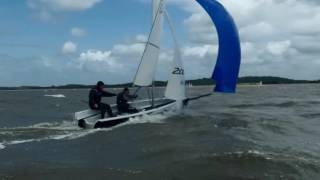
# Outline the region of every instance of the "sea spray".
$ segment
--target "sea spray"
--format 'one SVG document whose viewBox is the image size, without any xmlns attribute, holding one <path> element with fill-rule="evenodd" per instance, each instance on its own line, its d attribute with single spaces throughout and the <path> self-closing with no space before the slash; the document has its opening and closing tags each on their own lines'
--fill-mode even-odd
<svg viewBox="0 0 320 180">
<path fill-rule="evenodd" d="M 0 143 L 0 150 L 5 149 L 5 146 L 4 145 Z"/>
<path fill-rule="evenodd" d="M 174 115 L 174 112 L 169 111 L 164 114 L 144 115 L 140 117 L 130 118 L 130 120 L 124 123 L 110 128 L 94 129 L 82 129 L 78 127 L 75 121 L 50 122 L 46 122 L 40 123 L 25 127 L 6 128 L 5 131 L 7 135 L 10 135 L 10 138 L 4 143 L 0 144 L 0 149 L 4 149 L 7 145 L 14 145 L 27 143 L 44 141 L 49 140 L 72 140 L 84 137 L 102 131 L 106 132 L 111 131 L 124 126 L 136 124 L 151 123 L 163 123 L 163 120 L 170 116 Z M 30 132 L 37 134 L 30 138 Z M 18 131 L 19 135 L 15 134 Z M 23 136 L 28 137 L 23 139 Z"/>
<path fill-rule="evenodd" d="M 51 95 L 47 94 L 43 96 L 47 97 L 60 98 L 66 98 L 66 96 L 62 94 L 55 94 Z"/>
</svg>

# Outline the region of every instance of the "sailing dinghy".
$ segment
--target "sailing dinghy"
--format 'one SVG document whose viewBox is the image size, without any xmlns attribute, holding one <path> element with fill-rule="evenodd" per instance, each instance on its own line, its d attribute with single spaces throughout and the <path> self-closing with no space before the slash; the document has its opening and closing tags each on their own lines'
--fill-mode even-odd
<svg viewBox="0 0 320 180">
<path fill-rule="evenodd" d="M 100 119 L 100 112 L 93 110 L 86 110 L 75 113 L 74 118 L 82 128 L 108 128 L 125 122 L 132 118 L 140 117 L 146 115 L 159 114 L 174 110 L 181 110 L 190 101 L 211 95 L 211 93 L 190 98 L 186 97 L 184 70 L 179 46 L 176 37 L 174 27 L 168 13 L 165 9 L 165 0 L 153 0 L 153 21 L 150 33 L 137 71 L 133 81 L 134 86 L 137 87 L 136 94 L 142 88 L 147 88 L 151 89 L 151 99 L 139 100 L 131 102 L 132 106 L 138 109 L 138 113 L 128 114 L 119 114 L 115 117 Z M 233 19 L 221 4 L 214 0 L 196 0 L 208 13 L 216 27 L 219 40 L 219 49 L 217 62 L 212 77 L 216 84 L 215 91 L 225 93 L 234 93 L 236 88 L 236 84 L 239 72 L 241 55 L 240 52 L 240 42 L 238 32 Z M 160 38 L 163 27 L 163 20 L 166 19 L 169 25 L 174 44 L 174 55 L 169 78 L 165 91 L 164 98 L 155 99 L 154 95 L 154 78 L 160 50 Z M 111 105 L 113 112 L 117 113 L 116 105 Z"/>
</svg>

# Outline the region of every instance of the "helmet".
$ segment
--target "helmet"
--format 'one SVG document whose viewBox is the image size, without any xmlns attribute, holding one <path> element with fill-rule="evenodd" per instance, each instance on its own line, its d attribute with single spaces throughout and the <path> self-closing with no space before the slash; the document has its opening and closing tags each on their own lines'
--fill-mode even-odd
<svg viewBox="0 0 320 180">
<path fill-rule="evenodd" d="M 105 84 L 101 81 L 98 81 L 97 84 L 97 86 L 103 86 Z"/>
</svg>

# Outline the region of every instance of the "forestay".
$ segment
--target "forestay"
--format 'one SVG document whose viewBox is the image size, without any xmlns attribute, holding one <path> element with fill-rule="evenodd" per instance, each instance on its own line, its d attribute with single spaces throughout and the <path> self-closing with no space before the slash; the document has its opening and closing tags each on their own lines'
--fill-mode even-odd
<svg viewBox="0 0 320 180">
<path fill-rule="evenodd" d="M 147 86 L 151 85 L 155 74 L 157 62 L 159 58 L 160 44 L 160 37 L 162 32 L 163 24 L 163 16 L 164 12 L 165 0 L 160 0 L 158 1 L 154 1 L 153 5 L 155 9 L 157 9 L 153 19 L 153 22 L 150 34 L 149 35 L 147 43 L 141 59 L 140 66 L 139 64 L 138 70 L 134 79 L 134 84 L 138 86 Z"/>
</svg>

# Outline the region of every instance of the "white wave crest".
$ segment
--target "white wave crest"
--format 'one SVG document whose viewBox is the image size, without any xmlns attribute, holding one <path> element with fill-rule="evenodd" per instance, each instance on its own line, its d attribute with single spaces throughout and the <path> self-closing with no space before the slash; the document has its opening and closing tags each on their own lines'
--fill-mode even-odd
<svg viewBox="0 0 320 180">
<path fill-rule="evenodd" d="M 3 149 L 5 149 L 5 146 L 4 145 L 0 143 L 0 150 Z"/>
<path fill-rule="evenodd" d="M 131 118 L 126 122 L 110 128 L 94 129 L 83 129 L 77 126 L 76 121 L 48 122 L 41 123 L 26 127 L 7 128 L 5 129 L 6 133 L 11 133 L 12 136 L 14 136 L 16 131 L 19 130 L 19 137 L 16 137 L 17 139 L 0 143 L 0 149 L 4 149 L 6 146 L 34 142 L 38 142 L 48 140 L 72 140 L 84 137 L 102 131 L 106 132 L 114 130 L 121 127 L 134 124 L 151 123 L 164 123 L 163 120 L 173 115 L 173 112 L 167 112 L 164 114 L 160 114 L 144 115 L 140 117 Z M 47 132 L 44 136 L 41 135 L 26 139 L 21 138 L 21 134 L 26 133 L 28 136 L 29 131 L 35 132 L 39 131 L 40 132 L 44 131 Z"/>
<path fill-rule="evenodd" d="M 145 115 L 138 117 L 130 118 L 130 119 L 127 124 L 134 124 L 151 123 L 163 123 L 163 120 L 168 117 L 168 115 L 160 114 L 155 114 L 151 115 L 145 114 Z"/>
<path fill-rule="evenodd" d="M 62 133 L 50 135 L 42 140 L 60 140 L 65 139 L 70 140 L 80 138 L 96 132 L 100 130 L 96 129 L 83 129 L 77 126 L 77 123 L 74 121 L 62 121 L 64 122 L 46 123 L 42 123 L 36 124 L 30 127 L 37 129 L 41 129 L 54 130 L 61 131 Z M 111 127 L 110 129 L 106 129 L 108 130 L 112 130 Z"/>
<path fill-rule="evenodd" d="M 6 128 L 0 128 L 0 130 L 3 132 L 0 132 L 0 135 L 13 135 L 13 132 L 7 131 Z"/>
<path fill-rule="evenodd" d="M 81 130 L 77 132 L 71 133 L 67 135 L 64 137 L 63 138 L 63 139 L 72 140 L 81 138 L 87 136 L 91 134 L 93 134 L 97 132 L 104 131 L 111 131 L 115 128 L 117 128 L 115 127 L 113 128 L 96 129 L 82 130 Z M 60 136 L 61 138 L 63 137 L 61 136 Z M 57 138 L 59 138 L 58 136 Z"/>
<path fill-rule="evenodd" d="M 47 97 L 60 98 L 66 98 L 66 96 L 62 94 L 55 94 L 51 95 L 47 94 L 43 96 Z"/>
<path fill-rule="evenodd" d="M 131 118 L 126 122 L 113 127 L 107 128 L 95 129 L 91 129 L 85 130 L 81 129 L 80 131 L 74 132 L 67 135 L 63 135 L 56 137 L 53 138 L 55 139 L 59 139 L 59 138 L 63 139 L 67 139 L 69 140 L 81 138 L 88 135 L 103 131 L 105 132 L 114 130 L 121 127 L 134 124 L 153 123 L 164 123 L 164 121 L 162 121 L 173 114 L 173 112 L 169 112 L 166 114 L 162 114 L 144 115 L 139 117 Z"/>
<path fill-rule="evenodd" d="M 36 124 L 25 128 L 43 129 L 56 130 L 77 130 L 81 129 L 77 126 L 75 121 L 63 121 L 61 122 L 55 122 L 49 123 L 47 122 Z"/>
<path fill-rule="evenodd" d="M 6 143 L 8 145 L 13 145 L 27 143 L 36 141 L 40 141 L 42 139 L 27 139 L 25 140 L 16 140 Z"/>
</svg>

